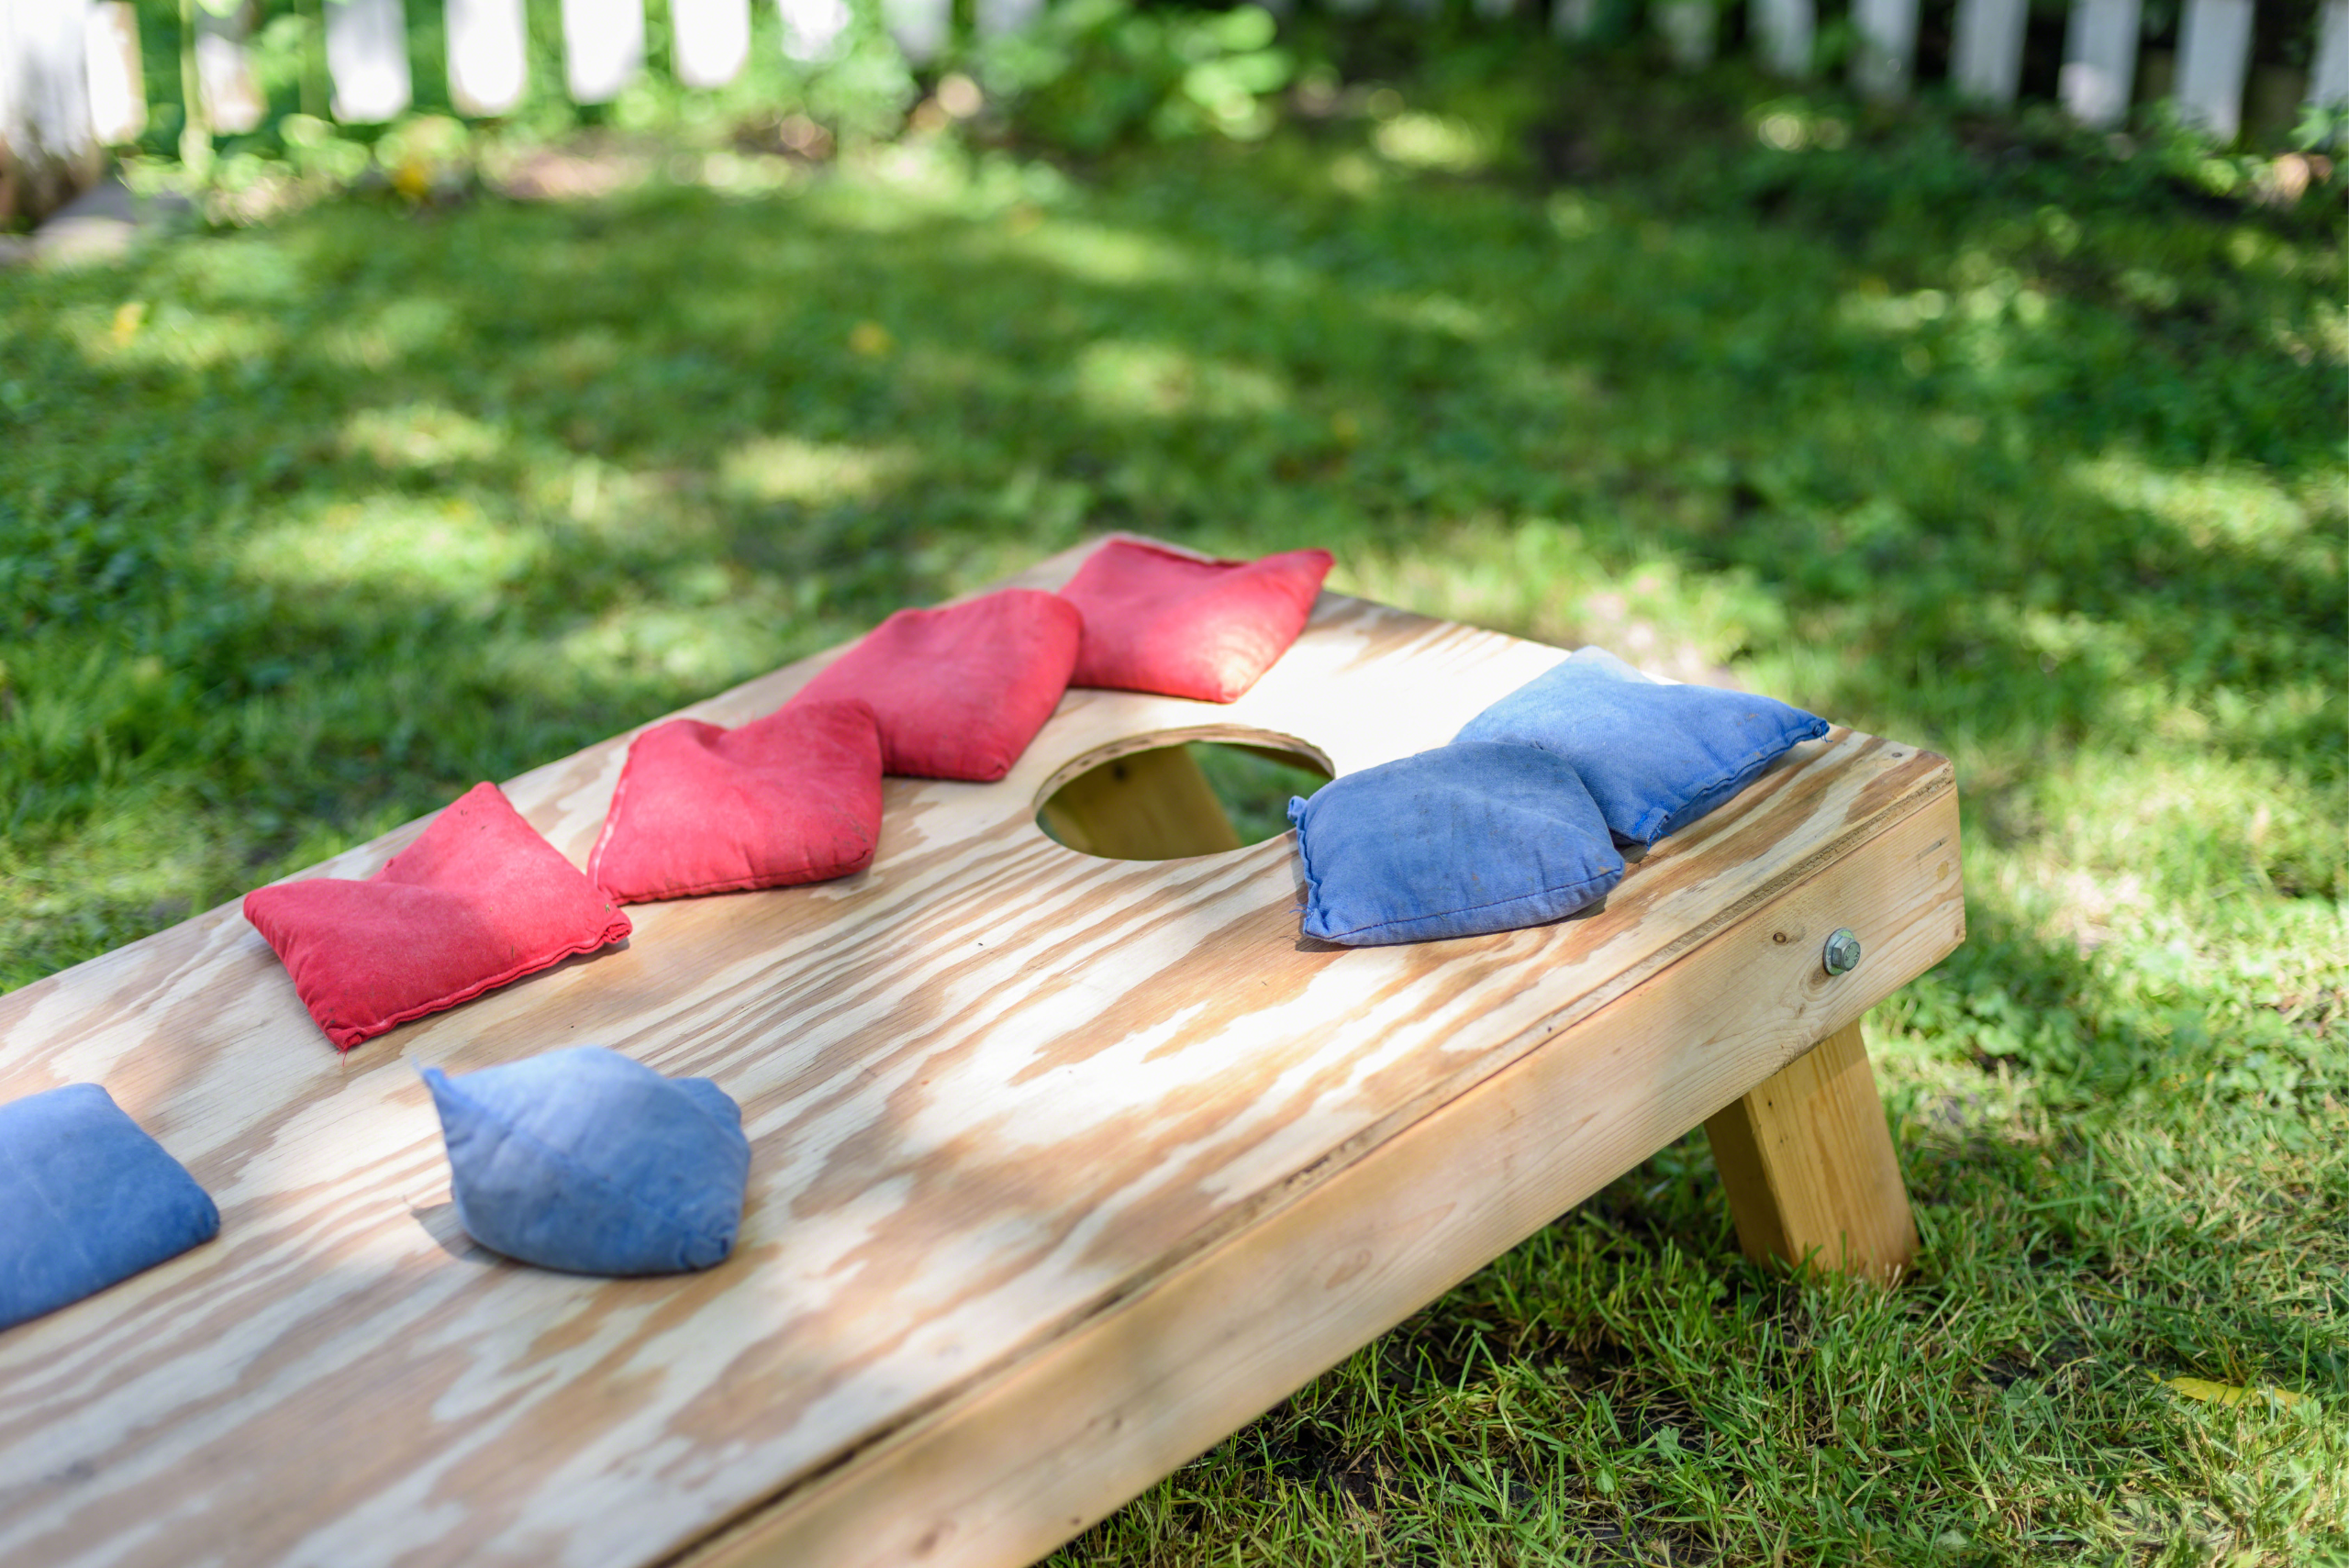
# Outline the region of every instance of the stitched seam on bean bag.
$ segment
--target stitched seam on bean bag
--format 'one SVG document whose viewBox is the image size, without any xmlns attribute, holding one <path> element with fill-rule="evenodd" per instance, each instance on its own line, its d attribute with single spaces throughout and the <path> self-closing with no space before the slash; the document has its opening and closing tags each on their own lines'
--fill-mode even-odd
<svg viewBox="0 0 2349 1568">
<path fill-rule="evenodd" d="M 763 876 L 678 886 L 661 893 L 623 898 L 617 894 L 613 895 L 615 901 L 634 904 L 663 902 L 680 898 L 732 891 L 776 891 L 803 886 L 812 886 L 854 875 L 866 867 L 861 866 L 852 869 L 785 881 Z"/>
<path fill-rule="evenodd" d="M 1657 812 L 1653 825 L 1643 828 L 1643 835 L 1652 835 L 1657 828 L 1678 814 L 1691 803 L 1720 789 L 1737 789 L 1788 750 L 1818 736 L 1802 736 L 1798 732 L 1810 727 L 1809 723 L 1781 728 L 1777 742 L 1763 744 L 1738 763 L 1702 784 L 1682 793 L 1677 806 Z"/>
<path fill-rule="evenodd" d="M 615 921 L 607 925 L 603 934 L 521 962 L 487 979 L 371 1023 L 332 1024 L 324 1026 L 325 1032 L 337 1043 L 350 1048 L 387 1031 L 399 1024 L 456 1006 L 526 975 L 549 967 L 568 957 L 593 951 L 631 933 L 632 922 L 615 911 Z"/>
<path fill-rule="evenodd" d="M 1637 842 L 1653 843 L 1664 823 L 1668 822 L 1675 811 L 1686 806 L 1687 800 L 1695 798 L 1703 790 L 1692 790 L 1686 795 L 1677 807 L 1654 806 L 1639 819 L 1630 836 Z"/>
<path fill-rule="evenodd" d="M 846 869 L 784 880 L 772 875 L 757 874 L 743 878 L 668 887 L 660 892 L 640 895 L 624 894 L 598 886 L 616 905 L 633 905 L 662 902 L 731 891 L 767 891 L 820 884 L 855 875 L 869 868 L 877 850 L 877 840 L 865 845 L 862 859 Z"/>
<path fill-rule="evenodd" d="M 1765 749 L 1754 752 L 1745 761 L 1707 781 L 1677 793 L 1676 803 L 1669 806 L 1656 806 L 1642 818 L 1632 836 L 1640 842 L 1652 843 L 1664 825 L 1696 800 L 1741 780 L 1756 771 L 1775 755 Z"/>
<path fill-rule="evenodd" d="M 622 804 L 629 789 L 637 757 L 635 749 L 632 743 L 626 753 L 622 771 L 607 806 L 607 816 L 588 861 L 586 875 L 591 884 L 603 891 L 599 874 L 602 859 L 621 817 Z"/>
<path fill-rule="evenodd" d="M 1299 861 L 1304 869 L 1308 889 L 1307 908 L 1309 912 L 1321 895 L 1319 877 L 1314 869 L 1307 835 L 1302 823 L 1293 818 L 1290 832 L 1297 838 Z M 1302 802 L 1309 807 L 1309 801 Z"/>
<path fill-rule="evenodd" d="M 1334 935 L 1346 936 L 1413 925 L 1428 920 L 1446 918 L 1562 895 L 1570 896 L 1603 881 L 1609 881 L 1609 873 L 1601 873 L 1575 884 L 1542 888 L 1524 894 L 1475 905 L 1454 906 L 1399 919 L 1386 920 L 1348 929 Z M 1614 873 L 1615 879 L 1620 881 L 1620 873 Z"/>
<path fill-rule="evenodd" d="M 1252 562 L 1243 560 L 1195 554 L 1170 549 L 1159 543 L 1129 537 L 1119 537 L 1104 541 L 1105 545 L 1115 544 L 1190 565 L 1207 564 L 1221 567 L 1243 566 Z"/>
</svg>

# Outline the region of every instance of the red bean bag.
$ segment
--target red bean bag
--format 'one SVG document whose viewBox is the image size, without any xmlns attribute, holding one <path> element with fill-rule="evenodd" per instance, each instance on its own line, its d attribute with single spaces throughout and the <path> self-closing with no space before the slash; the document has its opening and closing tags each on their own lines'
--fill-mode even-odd
<svg viewBox="0 0 2349 1568">
<path fill-rule="evenodd" d="M 881 817 L 882 751 L 874 710 L 861 702 L 801 702 L 732 730 L 686 718 L 649 728 L 632 741 L 600 836 L 588 862 L 588 877 L 619 904 L 829 880 L 863 870 L 874 854 Z"/>
<path fill-rule="evenodd" d="M 1002 778 L 1052 713 L 1068 683 L 1083 625 L 1076 607 L 1060 596 L 1033 590 L 1006 589 L 947 606 L 897 611 L 808 683 L 792 704 L 861 699 L 870 705 L 878 721 L 885 768 L 891 774 L 983 782 Z"/>
<path fill-rule="evenodd" d="M 1071 684 L 1146 692 L 1221 703 L 1235 701 L 1286 651 L 1301 631 L 1333 559 L 1327 550 L 1303 549 L 1247 562 L 1201 559 L 1134 540 L 1112 539 L 1090 555 L 1061 593 L 1082 612 L 1085 634 Z"/>
<path fill-rule="evenodd" d="M 308 1011 L 337 1047 L 345 1051 L 406 1020 L 456 1005 L 572 955 L 595 950 L 630 933 L 629 919 L 518 814 L 496 785 L 483 782 L 441 811 L 416 841 L 363 882 L 322 876 L 263 887 L 246 895 L 242 912 L 278 954 Z"/>
</svg>

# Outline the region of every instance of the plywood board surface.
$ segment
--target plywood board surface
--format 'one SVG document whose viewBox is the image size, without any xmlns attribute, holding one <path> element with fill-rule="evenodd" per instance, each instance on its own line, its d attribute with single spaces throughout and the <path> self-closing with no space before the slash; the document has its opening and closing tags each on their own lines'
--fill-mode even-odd
<svg viewBox="0 0 2349 1568">
<path fill-rule="evenodd" d="M 676 1568 L 1020 1568 L 1066 1540 L 1746 1091 L 1801 1064 L 1819 1042 L 1945 953 L 1963 937 L 1956 798 L 1943 793 L 1657 973 L 1397 1133 L 1337 1161 L 1250 1225 L 1109 1303 L 1077 1329 L 773 1502 L 679 1561 Z M 1868 932 L 1868 953 L 1854 972 L 1831 977 L 1817 961 L 1816 940 L 1842 925 Z"/>
<path fill-rule="evenodd" d="M 1351 951 L 1301 940 L 1290 840 L 1177 862 L 1097 861 L 1051 842 L 1033 824 L 1037 802 L 1092 758 L 1163 734 L 1295 739 L 1346 773 L 1444 742 L 1468 716 L 1564 657 L 1560 651 L 1325 593 L 1299 644 L 1237 705 L 1073 690 L 1009 777 L 993 785 L 889 780 L 881 851 L 867 873 L 837 884 L 636 907 L 633 940 L 337 1055 L 304 1013 L 274 956 L 231 906 L 0 998 L 0 1100 L 76 1080 L 99 1081 L 217 1196 L 221 1238 L 119 1287 L 0 1336 L 0 1562 L 635 1564 L 669 1556 L 1010 1368 L 1624 993 L 1950 787 L 1945 761 L 1842 728 L 1798 749 L 1735 801 L 1650 854 L 1595 916 L 1496 937 Z M 571 1277 L 510 1264 L 469 1244 L 451 1209 L 439 1129 L 416 1066 L 463 1071 L 584 1040 L 717 1081 L 740 1102 L 755 1153 L 738 1252 L 704 1274 L 634 1282 Z M 578 864 L 592 844 L 626 749 L 623 736 L 511 782 L 515 805 Z M 771 712 L 825 662 L 819 655 L 687 710 L 729 724 Z M 320 869 L 361 876 L 416 835 L 413 824 Z M 1049 587 L 1074 569 L 1073 552 L 1024 579 Z"/>
</svg>

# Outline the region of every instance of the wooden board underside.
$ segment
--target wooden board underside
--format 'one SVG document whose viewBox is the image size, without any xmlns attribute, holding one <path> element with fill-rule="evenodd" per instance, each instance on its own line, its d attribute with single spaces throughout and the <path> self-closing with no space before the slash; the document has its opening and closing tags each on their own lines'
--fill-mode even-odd
<svg viewBox="0 0 2349 1568">
<path fill-rule="evenodd" d="M 1037 1356 L 683 1558 L 678 1568 L 781 1568 L 784 1564 L 1015 1568 L 1050 1551 L 1699 1122 L 1715 1115 L 1948 952 L 1964 938 L 1955 795 L 1942 796 L 1603 1009 L 1311 1187 L 1249 1229 L 1113 1306 Z M 1832 978 L 1818 963 L 1819 939 L 1841 925 L 1868 932 L 1869 954 L 1858 970 Z"/>
<path fill-rule="evenodd" d="M 1844 730 L 1799 749 L 1736 801 L 1650 855 L 1594 917 L 1474 940 L 1341 951 L 1297 937 L 1295 860 L 1286 837 L 1214 858 L 1161 863 L 1092 861 L 1045 840 L 1031 813 L 1054 780 L 1155 732 L 1299 740 L 1346 773 L 1442 742 L 1467 716 L 1556 662 L 1560 651 L 1325 594 L 1300 643 L 1238 705 L 1074 691 L 1007 781 L 990 786 L 890 780 L 881 855 L 863 876 L 823 886 L 640 906 L 628 948 L 570 963 L 337 1057 L 302 1012 L 276 960 L 230 906 L 0 999 L 0 1099 L 79 1080 L 100 1081 L 217 1195 L 225 1221 L 219 1240 L 0 1340 L 0 1562 L 182 1564 L 201 1562 L 638 1563 L 664 1556 L 918 1422 L 1523 1055 L 1950 787 L 1942 759 Z M 751 1195 L 737 1256 L 708 1274 L 650 1282 L 579 1279 L 512 1266 L 470 1246 L 449 1207 L 439 1130 L 414 1066 L 465 1070 L 583 1040 L 612 1044 L 667 1072 L 712 1075 L 742 1103 L 754 1150 Z M 515 804 L 577 863 L 593 841 L 626 747 L 623 736 L 511 783 Z M 819 656 L 687 710 L 729 724 L 773 710 L 826 662 Z M 421 829 L 412 824 L 321 869 L 362 876 Z M 1073 554 L 1029 575 L 1040 586 L 1065 578 Z"/>
</svg>

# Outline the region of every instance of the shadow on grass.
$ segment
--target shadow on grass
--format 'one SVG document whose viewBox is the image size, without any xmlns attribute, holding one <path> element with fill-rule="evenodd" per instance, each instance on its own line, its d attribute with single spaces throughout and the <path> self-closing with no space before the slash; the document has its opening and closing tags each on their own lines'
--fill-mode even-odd
<svg viewBox="0 0 2349 1568">
<path fill-rule="evenodd" d="M 2330 680 L 2343 633 L 2338 542 L 2325 540 L 2332 366 L 2243 352 L 2235 336 L 2146 340 L 2130 313 L 2030 272 L 2043 237 L 1990 196 L 1941 239 L 1986 281 L 1905 295 L 1851 260 L 1793 220 L 1686 213 L 1601 191 L 1564 210 L 1474 186 L 1338 179 L 1330 148 L 1285 141 L 1243 160 L 1119 167 L 1089 192 L 981 163 L 748 201 L 674 187 L 581 208 L 484 206 L 429 218 L 351 207 L 161 252 L 122 272 L 11 280 L 6 315 L 15 444 L 0 496 L 9 514 L 10 832 L 35 842 L 168 777 L 237 820 L 238 863 L 273 868 L 334 822 L 427 809 L 476 776 L 501 776 L 1103 528 L 1126 527 L 1240 551 L 1321 543 L 1346 562 L 1451 548 L 1491 556 L 1530 520 L 1560 519 L 1600 573 L 1661 559 L 1692 584 L 1728 584 L 1753 610 L 1709 655 L 1753 661 L 1787 694 L 1858 725 L 1913 733 L 1995 769 L 2132 738 L 2149 700 L 2186 708 Z M 2322 767 L 2339 701 L 2296 699 L 2290 720 L 2223 723 L 2204 740 L 2298 770 Z M 2180 487 L 2210 456 L 2247 441 L 2276 451 L 2269 466 Z M 2310 332 L 2321 290 L 2261 274 L 2264 299 Z M 2302 838 L 2280 851 L 2285 884 L 2322 888 L 2333 867 Z M 1803 664 L 1799 646 L 1823 638 L 1839 657 Z"/>
</svg>

